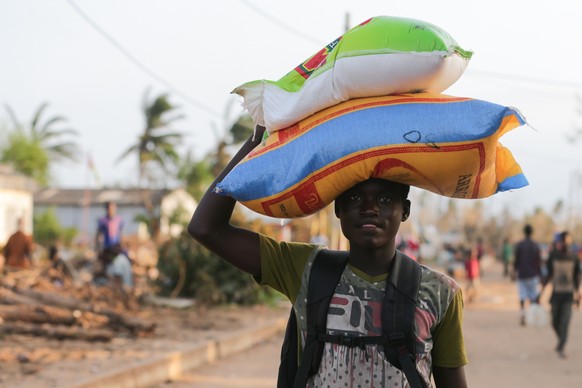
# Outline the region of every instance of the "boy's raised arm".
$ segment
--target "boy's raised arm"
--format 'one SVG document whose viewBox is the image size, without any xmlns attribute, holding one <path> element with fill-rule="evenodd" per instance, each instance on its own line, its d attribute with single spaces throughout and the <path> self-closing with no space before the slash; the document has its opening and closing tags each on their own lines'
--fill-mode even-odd
<svg viewBox="0 0 582 388">
<path fill-rule="evenodd" d="M 239 228 L 229 224 L 236 201 L 232 198 L 214 193 L 214 188 L 234 167 L 242 159 L 260 143 L 265 129 L 264 127 L 257 126 L 254 134 L 247 140 L 225 168 L 216 178 L 204 195 L 197 207 L 188 226 L 188 233 L 210 250 L 240 269 L 255 276 L 260 276 L 261 272 L 259 242 L 258 234 L 252 231 Z"/>
</svg>

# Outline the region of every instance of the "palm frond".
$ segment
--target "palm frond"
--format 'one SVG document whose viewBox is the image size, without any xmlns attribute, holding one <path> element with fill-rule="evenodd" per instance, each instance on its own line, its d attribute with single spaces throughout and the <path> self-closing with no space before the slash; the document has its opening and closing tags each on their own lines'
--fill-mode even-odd
<svg viewBox="0 0 582 388">
<path fill-rule="evenodd" d="M 128 148 L 116 159 L 116 163 L 118 163 L 120 162 L 128 156 L 132 154 L 138 150 L 139 149 L 139 145 L 133 145 Z"/>
<path fill-rule="evenodd" d="M 53 160 L 65 160 L 65 159 L 73 161 L 79 161 L 79 149 L 77 144 L 70 142 L 66 143 L 62 143 L 49 146 L 45 148 L 47 152 Z"/>
<path fill-rule="evenodd" d="M 31 128 L 30 128 L 32 132 L 36 132 L 36 128 L 41 116 L 42 116 L 43 111 L 48 107 L 48 103 L 44 101 L 37 109 L 35 113 L 31 122 Z"/>
<path fill-rule="evenodd" d="M 48 132 L 52 132 L 50 130 L 55 124 L 60 123 L 64 123 L 68 121 L 64 116 L 56 116 L 51 118 L 39 128 L 35 127 L 37 132 L 40 134 Z M 75 129 L 70 128 L 67 128 L 63 129 L 58 129 L 58 132 L 60 132 L 64 134 L 67 133 L 75 134 L 77 133 Z"/>
<path fill-rule="evenodd" d="M 19 121 L 15 113 L 11 107 L 9 105 L 5 104 L 5 108 L 16 130 L 20 130 L 22 129 L 22 125 Z"/>
</svg>

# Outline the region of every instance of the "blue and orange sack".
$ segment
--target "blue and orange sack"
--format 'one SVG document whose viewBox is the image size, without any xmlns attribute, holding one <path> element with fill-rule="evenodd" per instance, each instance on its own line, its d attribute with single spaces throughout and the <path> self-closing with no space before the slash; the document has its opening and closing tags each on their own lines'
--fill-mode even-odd
<svg viewBox="0 0 582 388">
<path fill-rule="evenodd" d="M 510 151 L 499 143 L 499 138 L 512 129 L 525 124 L 525 120 L 515 109 L 476 99 L 427 93 L 418 93 L 353 99 L 325 109 L 289 127 L 270 134 L 266 140 L 236 166 L 217 186 L 217 192 L 229 195 L 256 212 L 272 217 L 289 218 L 305 216 L 316 212 L 329 204 L 341 193 L 359 182 L 372 177 L 378 177 L 415 186 L 447 197 L 475 199 L 488 197 L 498 192 L 519 188 L 529 184 Z"/>
</svg>

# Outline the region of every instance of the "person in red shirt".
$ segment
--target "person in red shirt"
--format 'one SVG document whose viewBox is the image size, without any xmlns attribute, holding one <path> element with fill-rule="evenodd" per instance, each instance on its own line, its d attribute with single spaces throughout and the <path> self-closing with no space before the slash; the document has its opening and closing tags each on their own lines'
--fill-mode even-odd
<svg viewBox="0 0 582 388">
<path fill-rule="evenodd" d="M 471 249 L 471 251 L 465 261 L 465 265 L 467 281 L 466 291 L 468 300 L 468 302 L 472 302 L 476 299 L 479 283 L 480 273 L 479 256 L 478 247 L 476 246 Z"/>
<path fill-rule="evenodd" d="M 5 266 L 9 269 L 27 269 L 32 267 L 32 261 L 31 259 L 33 247 L 33 243 L 32 238 L 24 233 L 23 228 L 24 224 L 23 219 L 19 219 L 17 223 L 17 231 L 11 235 L 3 249 L 3 254 L 5 258 Z"/>
</svg>

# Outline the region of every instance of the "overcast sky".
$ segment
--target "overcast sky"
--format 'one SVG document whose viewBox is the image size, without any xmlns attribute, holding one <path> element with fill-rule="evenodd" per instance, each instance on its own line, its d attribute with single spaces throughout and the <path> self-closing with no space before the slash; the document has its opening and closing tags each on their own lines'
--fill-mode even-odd
<svg viewBox="0 0 582 388">
<path fill-rule="evenodd" d="M 240 101 L 229 93 L 234 87 L 253 79 L 277 79 L 344 32 L 347 13 L 351 26 L 375 15 L 401 16 L 429 21 L 450 33 L 464 49 L 475 51 L 464 75 L 445 94 L 475 98 L 518 108 L 529 122 L 500 139 L 513 153 L 531 184 L 527 188 L 497 195 L 485 202 L 494 206 L 505 205 L 524 210 L 540 205 L 549 209 L 559 198 L 573 205 L 573 175 L 582 173 L 582 137 L 576 145 L 566 137 L 582 126 L 582 2 L 568 0 L 515 2 L 495 0 L 477 3 L 468 1 L 321 1 L 225 0 L 205 1 L 179 0 L 98 0 L 0 0 L 0 103 L 10 105 L 21 121 L 28 121 L 42 102 L 50 103 L 45 118 L 63 114 L 79 133 L 78 141 L 85 159 L 90 153 L 104 183 L 128 186 L 137 182 L 136 163 L 132 158 L 116 164 L 116 160 L 127 147 L 135 142 L 144 125 L 141 104 L 145 90 L 151 87 L 151 96 L 166 92 L 186 117 L 174 126 L 187 135 L 183 150 L 192 149 L 200 158 L 216 143 L 217 135 L 230 121 L 224 119 L 224 112 L 231 106 L 230 120 L 241 114 Z M 85 163 L 60 165 L 54 172 L 54 187 L 81 187 L 95 184 Z M 8 117 L 3 107 L 0 111 L 0 130 L 8 128 Z"/>
</svg>

